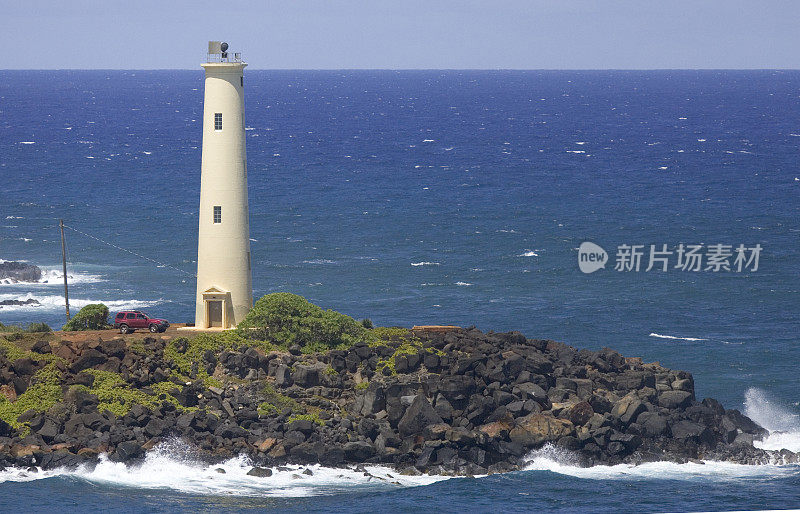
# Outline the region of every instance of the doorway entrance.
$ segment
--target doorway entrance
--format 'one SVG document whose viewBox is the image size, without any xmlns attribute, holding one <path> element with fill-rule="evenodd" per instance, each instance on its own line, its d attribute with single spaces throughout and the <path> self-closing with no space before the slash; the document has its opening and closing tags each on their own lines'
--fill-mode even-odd
<svg viewBox="0 0 800 514">
<path fill-rule="evenodd" d="M 208 300 L 208 323 L 209 327 L 223 327 L 223 302 L 220 300 Z"/>
</svg>

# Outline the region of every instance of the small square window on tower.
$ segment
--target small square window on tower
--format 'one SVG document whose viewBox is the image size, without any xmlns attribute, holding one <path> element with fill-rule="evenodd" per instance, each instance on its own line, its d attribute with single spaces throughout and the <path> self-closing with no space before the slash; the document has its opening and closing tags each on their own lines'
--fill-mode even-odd
<svg viewBox="0 0 800 514">
<path fill-rule="evenodd" d="M 221 206 L 214 206 L 213 209 L 213 223 L 218 224 L 216 223 L 221 223 Z"/>
<path fill-rule="evenodd" d="M 214 128 L 217 132 L 222 130 L 222 113 L 215 113 L 214 116 Z"/>
</svg>

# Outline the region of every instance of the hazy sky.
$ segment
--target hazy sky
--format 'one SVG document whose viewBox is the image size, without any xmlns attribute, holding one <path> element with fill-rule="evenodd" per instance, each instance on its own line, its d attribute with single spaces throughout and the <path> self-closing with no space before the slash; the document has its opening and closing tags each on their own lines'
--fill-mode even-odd
<svg viewBox="0 0 800 514">
<path fill-rule="evenodd" d="M 204 58 L 208 39 L 226 40 L 255 69 L 429 68 L 528 69 L 771 68 L 800 68 L 800 0 L 593 1 L 589 0 L 420 0 L 284 0 L 280 1 L 82 0 L 0 0 L 0 29 L 5 49 L 0 55 L 0 69 L 89 68 L 143 69 L 162 68 L 195 69 Z"/>
</svg>

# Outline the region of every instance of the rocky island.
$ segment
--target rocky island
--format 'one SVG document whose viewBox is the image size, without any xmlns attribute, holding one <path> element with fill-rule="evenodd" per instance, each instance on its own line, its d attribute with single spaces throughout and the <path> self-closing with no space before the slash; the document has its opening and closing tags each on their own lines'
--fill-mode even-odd
<svg viewBox="0 0 800 514">
<path fill-rule="evenodd" d="M 696 399 L 692 374 L 621 355 L 613 350 L 580 350 L 555 341 L 528 338 L 519 332 L 485 333 L 473 328 L 435 331 L 377 327 L 313 305 L 298 296 L 280 293 L 263 297 L 236 331 L 191 336 L 136 334 L 121 336 L 114 332 L 0 333 L 0 466 L 51 468 L 93 465 L 103 453 L 115 461 L 134 463 L 161 441 L 179 437 L 212 464 L 242 453 L 252 458 L 254 475 L 268 476 L 275 465 L 317 463 L 332 466 L 383 463 L 402 473 L 473 475 L 520 469 L 531 451 L 549 443 L 573 452 L 582 465 L 668 461 L 719 460 L 750 464 L 799 461 L 797 453 L 760 450 L 752 445 L 767 432 L 736 409 L 727 409 L 714 399 Z"/>
<path fill-rule="evenodd" d="M 11 284 L 21 282 L 37 282 L 41 280 L 42 276 L 42 271 L 38 266 L 27 263 L 15 261 L 8 261 L 0 260 L 0 283 Z"/>
</svg>

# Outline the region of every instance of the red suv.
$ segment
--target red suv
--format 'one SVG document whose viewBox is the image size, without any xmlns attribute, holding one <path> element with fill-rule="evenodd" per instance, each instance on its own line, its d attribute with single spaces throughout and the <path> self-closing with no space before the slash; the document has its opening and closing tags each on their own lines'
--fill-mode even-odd
<svg viewBox="0 0 800 514">
<path fill-rule="evenodd" d="M 114 328 L 119 329 L 120 333 L 125 334 L 130 333 L 138 329 L 149 329 L 149 331 L 154 333 L 159 332 L 164 332 L 170 325 L 167 320 L 149 317 L 146 313 L 139 311 L 121 311 L 116 314 L 114 321 Z"/>
</svg>

